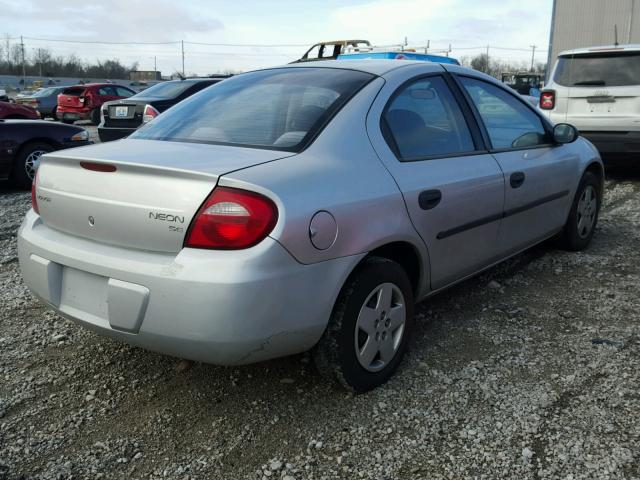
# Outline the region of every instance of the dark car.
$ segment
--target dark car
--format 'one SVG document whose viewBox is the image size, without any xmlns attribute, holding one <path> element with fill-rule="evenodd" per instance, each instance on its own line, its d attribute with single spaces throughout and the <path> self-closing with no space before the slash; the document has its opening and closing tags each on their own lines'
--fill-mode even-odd
<svg viewBox="0 0 640 480">
<path fill-rule="evenodd" d="M 57 150 L 90 144 L 87 130 L 79 127 L 39 120 L 0 120 L 0 179 L 8 179 L 15 185 L 22 188 L 29 188 L 39 164 L 41 155 Z"/>
<path fill-rule="evenodd" d="M 33 96 L 23 97 L 16 99 L 16 103 L 29 106 L 37 110 L 40 114 L 42 118 L 49 117 L 53 118 L 55 121 L 57 118 L 57 96 L 64 91 L 68 87 L 53 86 L 55 87 L 47 87 L 32 95 Z"/>
<path fill-rule="evenodd" d="M 187 79 L 162 82 L 152 86 L 140 93 L 126 99 L 108 102 L 102 106 L 101 122 L 98 129 L 100 140 L 105 142 L 126 137 L 142 125 L 175 104 L 205 88 L 219 82 L 226 77 Z"/>
<path fill-rule="evenodd" d="M 33 108 L 29 106 L 25 105 L 21 105 L 16 103 L 12 103 L 0 101 L 0 119 L 31 119 L 35 120 L 40 119 L 40 114 Z"/>
<path fill-rule="evenodd" d="M 118 99 L 130 97 L 136 93 L 132 90 L 121 85 L 111 84 L 86 84 L 66 88 L 57 98 L 57 114 L 63 123 L 71 124 L 78 120 L 91 120 L 92 124 L 97 125 L 100 121 L 100 108 L 105 102 Z"/>
</svg>

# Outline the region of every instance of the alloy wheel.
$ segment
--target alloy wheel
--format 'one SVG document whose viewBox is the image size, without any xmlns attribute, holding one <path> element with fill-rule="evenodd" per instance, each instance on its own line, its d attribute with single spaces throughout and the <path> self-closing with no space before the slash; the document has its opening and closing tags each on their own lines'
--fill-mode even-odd
<svg viewBox="0 0 640 480">
<path fill-rule="evenodd" d="M 368 296 L 360 310 L 356 323 L 355 334 L 355 343 L 356 355 L 361 366 L 368 371 L 376 372 L 381 370 L 393 360 L 401 344 L 406 320 L 405 299 L 400 289 L 392 283 L 383 283 L 375 288 Z"/>
<path fill-rule="evenodd" d="M 580 238 L 586 238 L 591 232 L 594 226 L 597 213 L 597 194 L 594 187 L 591 185 L 587 185 L 579 199 L 577 207 L 577 232 Z"/>
<path fill-rule="evenodd" d="M 32 180 L 34 179 L 35 175 L 40 163 L 40 157 L 47 152 L 43 150 L 35 150 L 29 154 L 25 160 L 25 170 L 28 177 Z"/>
</svg>

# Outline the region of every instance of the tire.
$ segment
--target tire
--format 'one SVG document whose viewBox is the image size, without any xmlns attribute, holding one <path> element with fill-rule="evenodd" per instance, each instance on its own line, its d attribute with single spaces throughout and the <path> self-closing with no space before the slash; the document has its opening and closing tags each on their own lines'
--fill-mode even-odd
<svg viewBox="0 0 640 480">
<path fill-rule="evenodd" d="M 17 187 L 25 189 L 29 189 L 33 181 L 33 177 L 39 163 L 39 159 L 40 155 L 53 151 L 53 147 L 49 144 L 42 142 L 33 142 L 25 145 L 21 148 L 14 162 L 11 174 L 11 182 Z"/>
<path fill-rule="evenodd" d="M 322 376 L 355 393 L 363 393 L 383 384 L 391 377 L 399 365 L 406 350 L 413 326 L 413 296 L 411 283 L 404 269 L 395 262 L 381 257 L 370 257 L 348 279 L 337 299 L 327 328 L 312 353 L 316 367 Z M 394 310 L 397 315 L 389 315 Z M 367 326 L 368 334 L 363 328 Z"/>
<path fill-rule="evenodd" d="M 571 251 L 579 251 L 585 249 L 590 243 L 596 227 L 601 204 L 601 184 L 596 176 L 590 172 L 585 172 L 581 180 L 575 195 L 567 221 L 560 235 L 561 246 L 565 249 Z"/>
<path fill-rule="evenodd" d="M 54 107 L 54 108 L 51 113 L 51 116 L 54 121 L 60 120 L 59 119 L 57 115 L 57 107 Z"/>
<path fill-rule="evenodd" d="M 100 108 L 96 108 L 91 111 L 90 120 L 91 120 L 91 124 L 96 126 L 99 125 L 100 121 Z"/>
</svg>

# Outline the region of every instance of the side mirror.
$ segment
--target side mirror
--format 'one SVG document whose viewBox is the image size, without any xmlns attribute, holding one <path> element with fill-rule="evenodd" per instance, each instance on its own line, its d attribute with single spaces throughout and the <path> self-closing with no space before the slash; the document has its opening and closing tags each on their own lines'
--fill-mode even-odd
<svg viewBox="0 0 640 480">
<path fill-rule="evenodd" d="M 579 133 L 575 126 L 565 123 L 559 123 L 554 126 L 553 131 L 553 137 L 555 142 L 559 144 L 566 144 L 574 142 L 579 137 Z"/>
</svg>

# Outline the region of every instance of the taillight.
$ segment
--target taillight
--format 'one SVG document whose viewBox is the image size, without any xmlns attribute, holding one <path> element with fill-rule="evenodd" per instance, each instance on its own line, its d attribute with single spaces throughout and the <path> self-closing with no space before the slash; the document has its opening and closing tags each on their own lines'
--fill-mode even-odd
<svg viewBox="0 0 640 480">
<path fill-rule="evenodd" d="M 213 190 L 192 221 L 186 236 L 185 247 L 216 249 L 244 249 L 255 245 L 261 241 L 269 234 L 276 224 L 278 216 L 278 209 L 272 200 L 258 193 L 227 187 L 218 187 Z"/>
<path fill-rule="evenodd" d="M 159 115 L 159 112 L 151 105 L 147 104 L 144 109 L 143 114 L 143 123 L 147 123 L 149 122 Z"/>
<path fill-rule="evenodd" d="M 543 91 L 540 96 L 540 105 L 539 103 L 540 108 L 546 110 L 550 110 L 554 109 L 555 105 L 555 91 Z"/>
<path fill-rule="evenodd" d="M 37 182 L 38 174 L 36 171 L 36 174 L 32 183 L 31 190 L 31 195 L 32 207 L 34 211 L 38 214 L 39 214 L 39 210 L 37 200 L 37 195 L 36 191 L 37 187 Z"/>
</svg>

